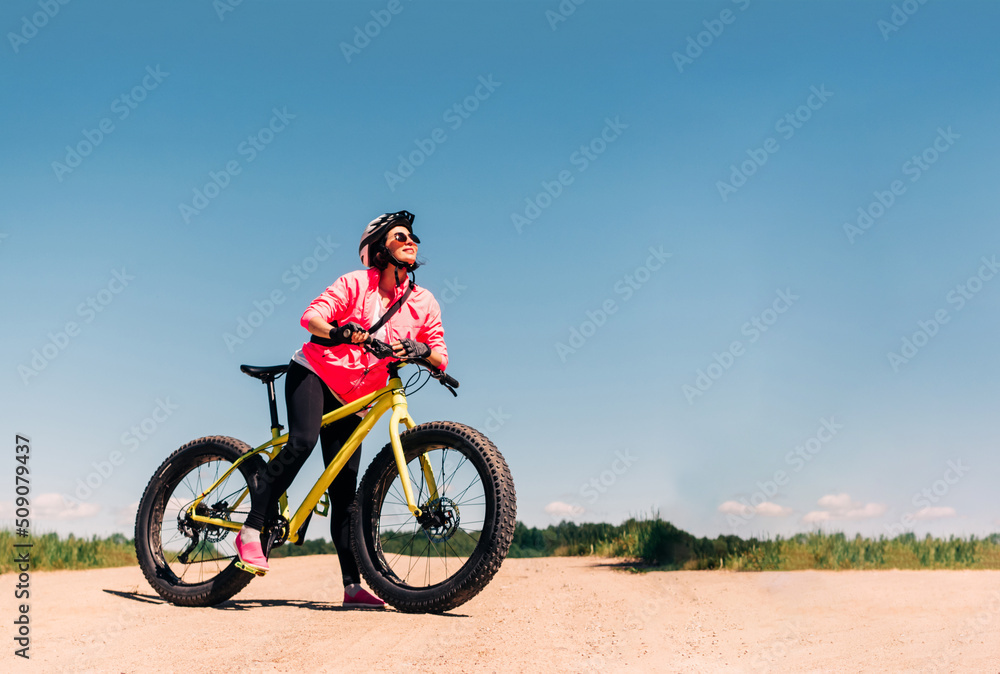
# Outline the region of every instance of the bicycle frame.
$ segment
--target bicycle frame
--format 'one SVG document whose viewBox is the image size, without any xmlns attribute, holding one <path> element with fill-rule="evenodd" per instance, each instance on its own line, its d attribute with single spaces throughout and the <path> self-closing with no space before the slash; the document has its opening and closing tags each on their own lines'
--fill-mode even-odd
<svg viewBox="0 0 1000 674">
<path fill-rule="evenodd" d="M 408 508 L 416 518 L 423 513 L 413 497 L 411 483 L 400 439 L 398 426 L 401 422 L 411 429 L 416 425 L 409 413 L 401 378 L 395 373 L 384 387 L 322 416 L 321 427 L 355 413 L 375 402 L 374 405 L 326 468 L 289 521 L 287 542 L 297 543 L 300 529 L 323 495 L 367 435 L 383 415 L 391 409 L 389 431 L 391 443 Z M 246 460 L 259 454 L 267 454 L 270 463 L 274 461 L 288 441 L 288 433 L 279 435 L 278 428 L 272 428 L 272 439 L 236 460 L 230 468 L 195 499 L 188 508 L 187 513 L 191 520 L 235 531 L 242 527 L 241 523 L 198 515 L 195 510 L 205 496 L 210 493 Z M 438 498 L 436 484 L 430 464 L 424 454 L 419 459 L 429 492 L 428 502 Z M 232 507 L 237 508 L 249 494 L 249 489 L 244 489 Z M 282 494 L 280 498 L 283 514 L 287 516 L 287 494 Z"/>
</svg>

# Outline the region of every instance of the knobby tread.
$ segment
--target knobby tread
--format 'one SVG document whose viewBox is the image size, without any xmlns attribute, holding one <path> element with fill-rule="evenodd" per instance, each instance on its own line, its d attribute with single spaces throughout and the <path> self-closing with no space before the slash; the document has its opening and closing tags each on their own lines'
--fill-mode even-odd
<svg viewBox="0 0 1000 674">
<path fill-rule="evenodd" d="M 481 592 L 497 573 L 509 550 L 513 537 L 516 520 L 516 493 L 508 465 L 494 444 L 485 435 L 470 427 L 456 422 L 440 421 L 422 424 L 399 434 L 409 463 L 417 454 L 418 446 L 408 450 L 408 444 L 419 439 L 421 435 L 442 434 L 458 436 L 467 442 L 484 463 L 490 479 L 484 481 L 484 488 L 492 490 L 495 507 L 493 526 L 486 526 L 483 533 L 489 533 L 487 545 L 478 545 L 469 561 L 473 564 L 438 586 L 424 590 L 404 589 L 383 575 L 371 560 L 376 558 L 376 550 L 370 548 L 362 532 L 373 523 L 364 520 L 377 487 L 386 479 L 392 480 L 397 474 L 392 448 L 387 444 L 366 471 L 360 485 L 354 514 L 352 543 L 361 571 L 369 585 L 388 603 L 403 612 L 438 613 L 458 608 Z"/>
<path fill-rule="evenodd" d="M 240 440 L 226 436 L 206 436 L 187 443 L 175 451 L 159 466 L 146 486 L 137 511 L 135 529 L 135 541 L 137 558 L 144 576 L 154 590 L 166 600 L 176 605 L 201 607 L 214 606 L 233 597 L 248 585 L 254 576 L 236 568 L 233 563 L 213 578 L 199 585 L 176 585 L 163 573 L 151 548 L 153 536 L 161 533 L 158 529 L 161 523 L 150 521 L 152 509 L 158 505 L 158 499 L 167 497 L 162 492 L 166 487 L 169 479 L 192 464 L 198 458 L 215 455 L 233 461 L 253 449 Z"/>
</svg>

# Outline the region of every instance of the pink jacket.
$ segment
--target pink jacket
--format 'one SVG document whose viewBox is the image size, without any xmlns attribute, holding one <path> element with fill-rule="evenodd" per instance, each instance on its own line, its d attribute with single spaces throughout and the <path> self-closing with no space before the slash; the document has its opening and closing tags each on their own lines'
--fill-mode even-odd
<svg viewBox="0 0 1000 674">
<path fill-rule="evenodd" d="M 343 402 L 349 403 L 385 386 L 388 380 L 388 360 L 379 360 L 361 347 L 353 345 L 324 346 L 310 342 L 303 344 L 303 354 L 319 376 Z M 380 298 L 378 291 L 380 272 L 375 268 L 348 273 L 340 277 L 309 305 L 299 322 L 307 329 L 310 318 L 317 316 L 330 323 L 336 321 L 339 326 L 352 321 L 368 329 L 372 324 L 371 317 Z M 446 368 L 448 359 L 439 305 L 430 291 L 416 285 L 407 302 L 385 323 L 387 344 L 402 338 L 410 338 L 427 344 L 442 356 L 442 371 Z M 391 299 L 390 306 L 403 294 L 410 283 L 408 277 Z"/>
</svg>

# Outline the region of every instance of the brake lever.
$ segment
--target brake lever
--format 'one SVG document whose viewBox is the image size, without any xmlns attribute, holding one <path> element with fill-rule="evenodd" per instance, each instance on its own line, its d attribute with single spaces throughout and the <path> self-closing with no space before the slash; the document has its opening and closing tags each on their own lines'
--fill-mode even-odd
<svg viewBox="0 0 1000 674">
<path fill-rule="evenodd" d="M 453 396 L 457 397 L 457 393 L 455 389 L 458 385 L 458 381 L 433 366 L 424 359 L 416 359 L 410 360 L 403 358 L 399 358 L 388 344 L 370 336 L 368 340 L 364 343 L 364 347 L 371 353 L 380 359 L 389 358 L 396 358 L 403 362 L 412 362 L 416 364 L 422 364 L 431 369 L 427 370 L 431 377 L 436 379 L 451 392 Z"/>
<path fill-rule="evenodd" d="M 374 355 L 380 359 L 395 357 L 395 355 L 391 347 L 385 343 L 372 337 L 371 336 L 364 346 Z"/>
</svg>

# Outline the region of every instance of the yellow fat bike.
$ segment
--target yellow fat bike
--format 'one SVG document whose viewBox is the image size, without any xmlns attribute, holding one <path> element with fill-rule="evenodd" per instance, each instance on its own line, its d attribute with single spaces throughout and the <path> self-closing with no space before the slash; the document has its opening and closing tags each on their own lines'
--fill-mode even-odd
<svg viewBox="0 0 1000 674">
<path fill-rule="evenodd" d="M 510 547 L 515 526 L 516 494 L 506 460 L 486 436 L 467 425 L 444 421 L 415 424 L 408 411 L 406 392 L 424 371 L 457 395 L 458 382 L 425 360 L 391 361 L 387 386 L 323 416 L 322 426 L 367 408 L 367 414 L 292 515 L 286 493 L 267 506 L 265 553 L 286 542 L 302 545 L 312 515 L 325 515 L 328 507 L 327 489 L 378 420 L 389 411 L 389 441 L 373 459 L 360 482 L 351 513 L 351 546 L 363 576 L 373 591 L 394 608 L 407 612 L 442 612 L 456 608 L 480 592 L 496 574 Z M 135 532 L 136 554 L 144 575 L 155 591 L 170 603 L 186 606 L 211 606 L 226 601 L 245 588 L 255 575 L 240 564 L 233 542 L 254 501 L 257 482 L 282 469 L 281 452 L 288 438 L 278 420 L 274 381 L 286 372 L 288 365 L 260 367 L 243 365 L 240 370 L 267 385 L 271 419 L 271 439 L 255 448 L 233 437 L 207 436 L 185 444 L 165 460 L 152 476 L 139 503 Z M 385 344 L 371 338 L 363 347 L 380 357 L 391 357 L 393 351 Z M 404 387 L 398 372 L 407 363 L 421 367 Z"/>
</svg>

